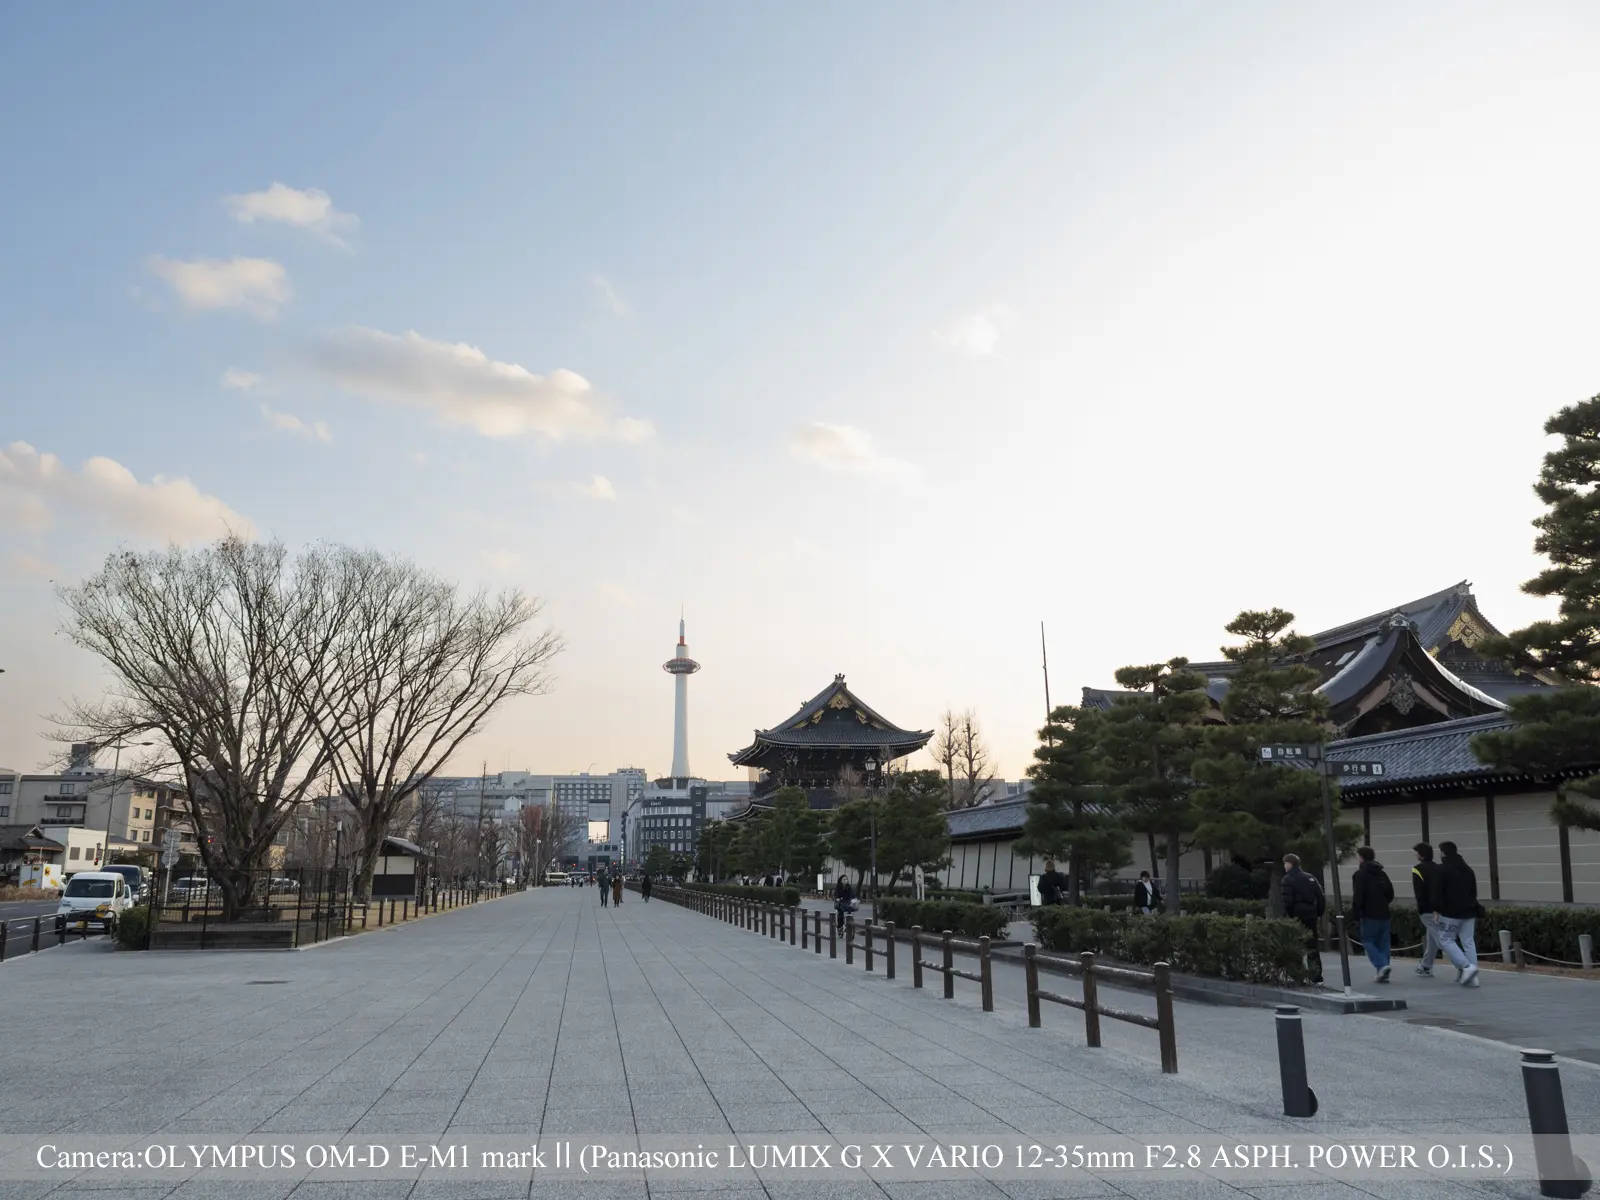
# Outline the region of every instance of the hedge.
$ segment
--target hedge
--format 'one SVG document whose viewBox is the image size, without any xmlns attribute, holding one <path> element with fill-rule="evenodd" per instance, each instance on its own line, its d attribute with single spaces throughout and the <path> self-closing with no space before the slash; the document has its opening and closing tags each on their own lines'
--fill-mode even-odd
<svg viewBox="0 0 1600 1200">
<path fill-rule="evenodd" d="M 941 900 L 919 901 L 885 897 L 874 902 L 874 917 L 879 922 L 891 921 L 899 928 L 921 927 L 924 932 L 939 933 L 947 930 L 969 937 L 989 936 L 996 939 L 1009 924 L 1009 915 L 1004 909 L 993 906 Z"/>
<path fill-rule="evenodd" d="M 1220 898 L 1185 892 L 1181 897 L 1180 906 L 1186 914 L 1211 914 L 1241 917 L 1245 916 L 1262 917 L 1266 916 L 1266 902 L 1262 900 L 1251 900 Z M 1133 909 L 1134 896 L 1128 894 L 1108 895 L 1085 894 L 1082 898 L 1082 907 L 1100 910 L 1109 905 L 1113 912 L 1127 912 Z"/>
<path fill-rule="evenodd" d="M 774 887 L 690 883 L 682 885 L 682 890 L 735 897 L 763 903 L 776 904 L 786 907 L 798 907 L 802 899 L 798 888 L 790 886 Z"/>
<path fill-rule="evenodd" d="M 1572 962 L 1579 961 L 1579 936 L 1587 932 L 1600 942 L 1600 908 L 1586 908 L 1492 905 L 1485 905 L 1486 915 L 1476 923 L 1475 938 L 1480 957 L 1491 957 L 1499 954 L 1498 930 L 1510 930 L 1514 941 L 1531 954 Z M 1391 943 L 1396 946 L 1415 946 L 1424 940 L 1424 929 L 1414 906 L 1396 904 L 1391 907 Z M 1346 912 L 1346 927 L 1351 938 L 1359 938 L 1359 924 Z M 1420 948 L 1406 952 L 1420 956 Z"/>
<path fill-rule="evenodd" d="M 1304 929 L 1294 921 L 1244 918 L 1209 914 L 1180 917 L 1109 912 L 1098 909 L 1055 907 L 1036 911 L 1034 925 L 1037 941 L 1047 950 L 1069 953 L 1089 951 L 1124 962 L 1150 965 L 1165 961 L 1177 972 L 1276 985 L 1294 985 L 1306 982 L 1306 938 Z"/>
<path fill-rule="evenodd" d="M 115 941 L 121 949 L 144 950 L 149 948 L 150 926 L 150 910 L 145 904 L 126 909 L 118 918 L 114 930 Z"/>
</svg>

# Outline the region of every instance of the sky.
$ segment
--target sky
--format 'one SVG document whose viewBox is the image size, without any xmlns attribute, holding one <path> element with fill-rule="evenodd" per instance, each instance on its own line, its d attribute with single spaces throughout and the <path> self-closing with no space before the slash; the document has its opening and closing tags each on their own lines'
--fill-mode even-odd
<svg viewBox="0 0 1600 1200">
<path fill-rule="evenodd" d="M 1539 567 L 1530 545 L 1546 417 L 1597 392 L 1599 8 L 1576 4 L 848 3 L 350 3 L 5 6 L 0 16 L 0 406 L 0 763 L 37 770 L 55 754 L 50 716 L 107 685 L 98 665 L 63 639 L 55 585 L 84 578 L 118 548 L 203 543 L 229 529 L 298 546 L 324 539 L 399 553 L 469 588 L 523 588 L 564 641 L 551 693 L 508 704 L 451 769 L 668 770 L 672 747 L 671 655 L 681 610 L 701 672 L 690 680 L 690 765 L 699 776 L 738 778 L 726 758 L 843 673 L 858 696 L 901 727 L 932 730 L 944 709 L 974 709 L 1005 778 L 1025 772 L 1044 711 L 1039 626 L 1048 634 L 1051 700 L 1069 702 L 1124 664 L 1215 656 L 1242 608 L 1284 606 L 1310 632 L 1470 579 L 1489 620 L 1512 629 L 1549 611 L 1518 588 Z"/>
</svg>

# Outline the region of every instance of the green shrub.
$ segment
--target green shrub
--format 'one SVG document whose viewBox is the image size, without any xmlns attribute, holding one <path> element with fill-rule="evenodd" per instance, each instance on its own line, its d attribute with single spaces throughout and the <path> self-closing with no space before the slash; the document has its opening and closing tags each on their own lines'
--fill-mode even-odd
<svg viewBox="0 0 1600 1200">
<path fill-rule="evenodd" d="M 1579 935 L 1587 933 L 1600 941 L 1600 909 L 1589 907 L 1544 906 L 1487 904 L 1485 917 L 1478 920 L 1475 935 L 1480 957 L 1497 955 L 1499 947 L 1498 930 L 1505 929 L 1511 932 L 1513 940 L 1531 954 L 1571 962 L 1579 961 Z M 1396 904 L 1391 907 L 1391 943 L 1398 947 L 1417 947 L 1424 939 L 1424 929 L 1414 906 Z M 1359 938 L 1358 923 L 1346 913 L 1347 930 L 1352 938 Z M 1406 949 L 1407 954 L 1420 956 L 1420 948 Z"/>
<path fill-rule="evenodd" d="M 1206 895 L 1215 898 L 1252 900 L 1264 901 L 1267 897 L 1270 885 L 1270 873 L 1264 868 L 1253 869 L 1236 862 L 1229 862 L 1216 867 L 1207 878 Z"/>
<path fill-rule="evenodd" d="M 895 898 L 882 898 L 874 903 L 874 916 L 880 922 L 891 921 L 899 928 L 921 927 L 925 932 L 938 933 L 948 930 L 966 937 L 999 937 L 1009 923 L 1009 913 L 995 906 L 943 900 L 918 901 Z"/>
<path fill-rule="evenodd" d="M 1304 929 L 1296 922 L 1207 914 L 1179 917 L 1111 912 L 1095 909 L 1052 907 L 1035 913 L 1035 936 L 1044 949 L 1066 953 L 1089 951 L 1123 962 L 1149 965 L 1165 961 L 1177 972 L 1275 985 L 1301 984 L 1306 980 Z"/>
<path fill-rule="evenodd" d="M 802 899 L 799 889 L 791 886 L 773 887 L 690 883 L 684 885 L 682 890 L 735 897 L 762 903 L 776 904 L 786 907 L 798 907 Z"/>
<path fill-rule="evenodd" d="M 120 948 L 134 950 L 148 950 L 150 935 L 150 911 L 148 906 L 140 905 L 125 910 L 117 920 L 114 933 L 116 942 Z"/>
</svg>

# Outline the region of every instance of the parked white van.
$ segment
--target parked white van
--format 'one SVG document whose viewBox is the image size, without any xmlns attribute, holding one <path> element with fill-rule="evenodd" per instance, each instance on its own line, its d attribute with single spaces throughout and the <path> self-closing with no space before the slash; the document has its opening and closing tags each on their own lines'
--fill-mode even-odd
<svg viewBox="0 0 1600 1200">
<path fill-rule="evenodd" d="M 56 915 L 66 915 L 69 925 L 84 923 L 103 928 L 108 934 L 114 929 L 118 918 L 132 903 L 125 878 L 116 872 L 83 871 L 69 877 Z"/>
</svg>

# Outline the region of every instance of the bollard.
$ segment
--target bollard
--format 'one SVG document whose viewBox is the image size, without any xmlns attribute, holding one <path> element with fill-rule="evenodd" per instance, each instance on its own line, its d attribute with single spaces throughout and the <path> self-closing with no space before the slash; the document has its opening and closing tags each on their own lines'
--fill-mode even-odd
<svg viewBox="0 0 1600 1200">
<path fill-rule="evenodd" d="M 921 989 L 923 985 L 922 962 L 921 927 L 915 924 L 912 928 L 912 937 L 911 944 L 913 985 L 914 989 Z M 3 941 L 0 941 L 0 951 L 3 951 Z"/>
<path fill-rule="evenodd" d="M 954 997 L 954 989 L 952 931 L 946 930 L 942 932 L 944 998 L 951 1001 Z"/>
<path fill-rule="evenodd" d="M 1284 1113 L 1288 1117 L 1309 1118 L 1316 1114 L 1318 1106 L 1314 1091 L 1309 1087 L 1305 1058 L 1302 1019 L 1298 1006 L 1280 1005 L 1275 1007 L 1275 1018 Z"/>
<path fill-rule="evenodd" d="M 1535 1154 L 1542 1195 L 1575 1200 L 1589 1191 L 1592 1181 L 1586 1163 L 1573 1154 L 1558 1067 L 1553 1052 L 1529 1049 L 1522 1051 L 1522 1073 L 1531 1129 L 1535 1142 Z"/>
<path fill-rule="evenodd" d="M 796 943 L 796 927 L 798 908 L 790 908 L 789 913 L 789 944 L 793 947 Z"/>
<path fill-rule="evenodd" d="M 54 919 L 54 923 L 57 947 L 62 946 L 66 940 L 67 930 L 66 917 L 58 914 Z M 87 937 L 87 921 L 80 928 L 84 931 L 83 936 Z"/>
<path fill-rule="evenodd" d="M 41 918 L 35 916 L 34 921 L 31 949 L 36 952 L 40 949 Z"/>
<path fill-rule="evenodd" d="M 895 927 L 893 922 L 885 922 L 885 978 L 893 981 L 896 977 L 896 944 Z"/>
<path fill-rule="evenodd" d="M 823 913 L 819 910 L 815 910 L 813 924 L 813 948 L 815 954 L 820 955 L 821 951 L 821 939 L 822 935 L 821 930 Z"/>
<path fill-rule="evenodd" d="M 853 915 L 847 915 L 845 933 L 845 959 L 846 965 L 853 965 L 854 957 L 855 919 Z"/>
<path fill-rule="evenodd" d="M 800 916 L 800 947 L 804 952 L 808 947 L 808 940 L 809 928 L 807 916 L 802 912 Z"/>
<path fill-rule="evenodd" d="M 1580 960 L 1585 971 L 1594 967 L 1593 935 L 1589 933 L 1579 934 L 1579 944 Z"/>
<path fill-rule="evenodd" d="M 831 917 L 828 924 L 829 932 L 829 955 L 830 959 L 837 959 L 837 941 L 838 921 Z"/>
<path fill-rule="evenodd" d="M 1510 930 L 1500 929 L 1498 933 L 1502 962 L 1506 965 L 1511 965 L 1513 961 L 1513 936 Z"/>
<path fill-rule="evenodd" d="M 7 935 L 7 922 L 0 919 L 0 962 L 3 962 L 5 958 Z"/>
<path fill-rule="evenodd" d="M 865 969 L 868 973 L 873 971 L 874 954 L 873 940 L 874 920 L 868 920 L 863 927 L 865 959 Z"/>
<path fill-rule="evenodd" d="M 1092 952 L 1085 951 L 1080 953 L 1080 962 L 1082 966 L 1082 997 L 1084 1004 L 1084 1010 L 1086 1037 L 1086 1045 L 1092 1048 L 1101 1047 L 1101 1036 L 1097 992 L 1097 980 L 1094 973 L 1095 957 Z"/>
<path fill-rule="evenodd" d="M 1526 969 L 1526 962 L 1523 949 L 1520 944 L 1514 942 L 1513 951 L 1515 965 L 1518 970 Z"/>
<path fill-rule="evenodd" d="M 1178 1069 L 1172 992 L 1170 980 L 1170 964 L 1158 961 L 1153 968 L 1156 993 L 1159 1043 L 1163 1074 L 1176 1074 Z"/>
<path fill-rule="evenodd" d="M 994 1008 L 990 954 L 990 938 L 986 935 L 979 937 L 980 980 L 982 1011 L 993 1012 Z"/>
<path fill-rule="evenodd" d="M 1041 1018 L 1040 1002 L 1038 994 L 1038 972 L 1036 958 L 1036 945 L 1031 942 L 1023 947 L 1027 995 L 1028 1023 L 1030 1028 L 1040 1028 L 1042 1023 Z"/>
</svg>

